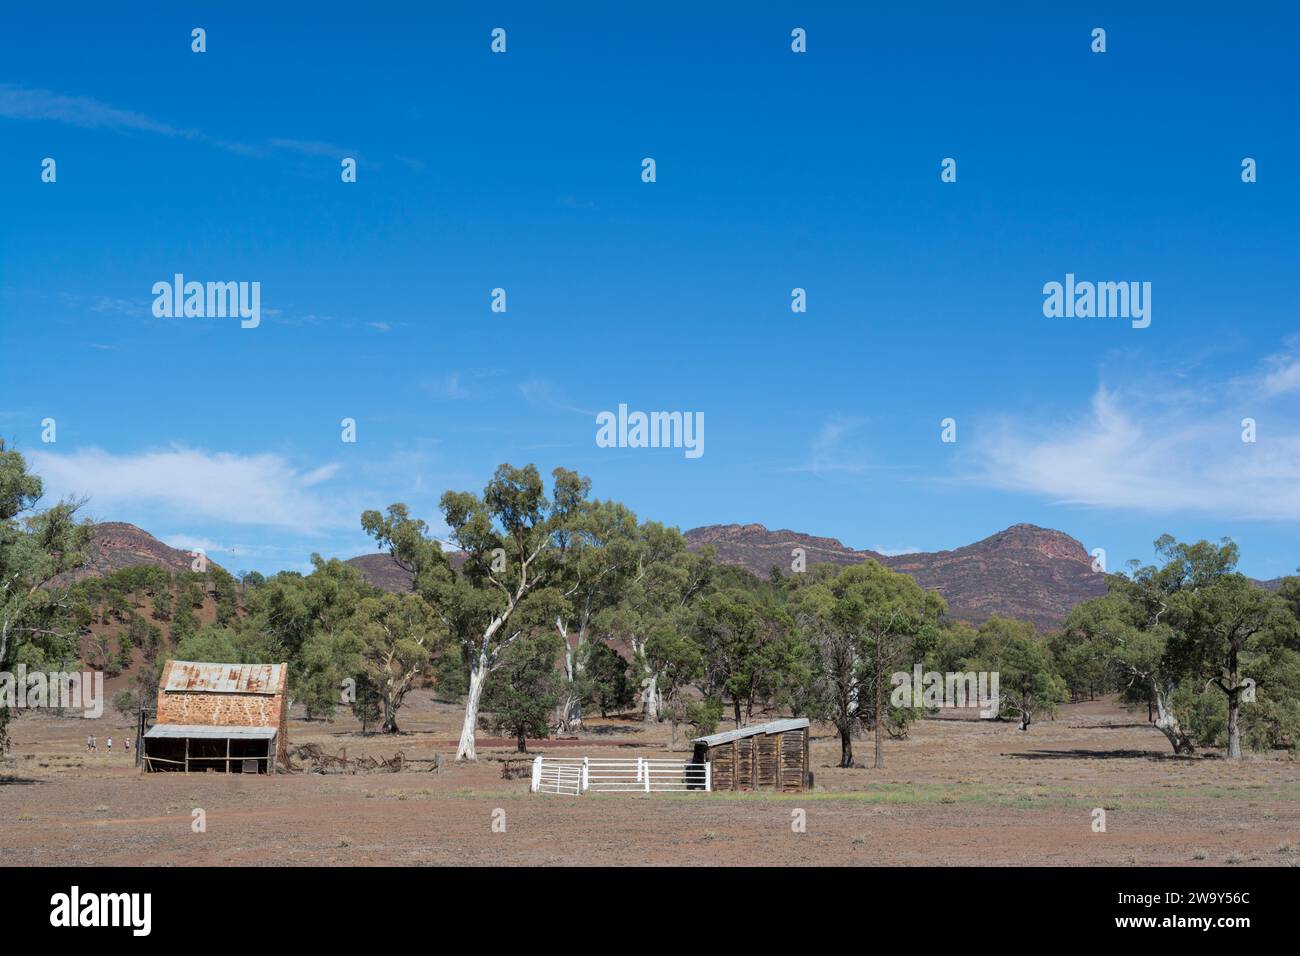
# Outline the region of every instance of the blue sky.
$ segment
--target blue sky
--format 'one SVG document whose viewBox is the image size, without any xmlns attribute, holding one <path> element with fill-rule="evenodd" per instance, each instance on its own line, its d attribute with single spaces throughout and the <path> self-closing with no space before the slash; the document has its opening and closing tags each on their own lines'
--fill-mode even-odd
<svg viewBox="0 0 1300 956">
<path fill-rule="evenodd" d="M 1062 529 L 1118 566 L 1161 534 L 1238 540 L 1246 572 L 1270 578 L 1300 566 L 1300 185 L 1296 17 L 1279 4 L 1239 13 L 1125 16 L 1123 6 L 1083 5 L 976 15 L 959 6 L 912 18 L 846 5 L 565 4 L 564 12 L 538 12 L 538 4 L 315 4 L 309 15 L 268 4 L 140 5 L 6 6 L 0 16 L 0 431 L 46 475 L 51 494 L 88 494 L 94 518 L 134 522 L 177 546 L 200 545 L 231 570 L 303 568 L 311 551 L 348 556 L 370 550 L 358 513 L 400 499 L 431 520 L 443 489 L 479 489 L 500 461 L 575 468 L 593 479 L 593 492 L 673 525 L 758 521 L 889 551 L 955 548 L 1022 521 Z M 151 286 L 180 272 L 192 280 L 261 282 L 262 325 L 243 330 L 234 319 L 153 317 Z M 595 413 L 618 407 L 705 413 L 706 451 L 597 448 Z M 1152 283 L 1152 325 L 1142 330 L 1119 318 L 1044 318 L 1043 283 L 1078 279 Z M 358 159 L 358 182 L 340 182 L 342 157 Z M 207 53 L 191 53 L 191 28 L 207 29 Z M 807 29 L 807 54 L 790 51 L 792 28 Z M 1242 158 L 1257 159 L 1258 183 L 1241 182 Z M 808 312 L 790 311 L 792 288 L 807 289 Z M 1090 52 L 1092 28 L 1107 29 L 1107 52 Z M 494 27 L 507 30 L 507 53 L 489 51 Z M 357 443 L 340 441 L 342 418 L 357 420 Z M 939 181 L 944 157 L 957 160 L 957 182 Z M 957 420 L 957 443 L 939 441 L 945 417 Z M 41 182 L 42 158 L 57 160 L 57 182 Z M 489 310 L 495 287 L 509 296 L 505 315 Z M 641 182 L 642 158 L 656 160 L 657 182 Z M 1244 417 L 1257 420 L 1258 441 L 1241 441 Z M 57 442 L 40 441 L 45 417 L 57 420 Z"/>
</svg>

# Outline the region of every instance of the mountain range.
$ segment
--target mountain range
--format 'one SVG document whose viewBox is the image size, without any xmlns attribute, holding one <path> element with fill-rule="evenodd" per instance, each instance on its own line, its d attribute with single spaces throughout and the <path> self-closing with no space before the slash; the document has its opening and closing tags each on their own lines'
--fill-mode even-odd
<svg viewBox="0 0 1300 956">
<path fill-rule="evenodd" d="M 803 548 L 807 565 L 826 562 L 844 566 L 873 560 L 913 577 L 922 588 L 939 591 L 948 604 L 951 617 L 977 622 L 995 614 L 1027 619 L 1041 628 L 1054 628 L 1077 603 L 1106 594 L 1105 576 L 1092 570 L 1092 559 L 1081 543 L 1063 532 L 1020 523 L 979 541 L 953 550 L 889 555 L 869 550 L 854 550 L 834 538 L 818 537 L 787 530 L 772 531 L 759 524 L 705 526 L 687 531 L 684 536 L 694 549 L 712 544 L 721 563 L 742 565 L 753 573 L 766 576 L 774 566 L 788 573 L 795 548 Z"/>
<path fill-rule="evenodd" d="M 1066 533 L 1020 523 L 974 543 L 946 551 L 891 554 L 850 548 L 835 538 L 814 536 L 784 529 L 771 531 L 761 524 L 726 524 L 698 527 L 683 533 L 690 548 L 697 550 L 711 545 L 721 563 L 741 566 L 765 578 L 774 567 L 790 574 L 795 549 L 803 549 L 807 567 L 817 563 L 848 565 L 873 560 L 913 577 L 923 588 L 940 591 L 952 617 L 977 623 L 995 614 L 1025 619 L 1044 629 L 1055 628 L 1075 605 L 1106 593 L 1105 576 L 1092 569 L 1092 558 L 1081 543 Z M 69 580 L 107 574 L 126 566 L 148 563 L 179 572 L 191 569 L 191 553 L 171 547 L 136 526 L 118 521 L 97 524 L 85 566 L 68 576 Z M 371 584 L 391 592 L 409 591 L 413 577 L 384 553 L 372 553 L 348 559 Z M 1256 582 L 1272 591 L 1281 579 Z"/>
<path fill-rule="evenodd" d="M 770 530 L 758 523 L 699 526 L 684 533 L 689 546 L 696 550 L 711 544 L 720 562 L 744 567 L 755 574 L 766 577 L 774 566 L 789 573 L 794 549 L 804 548 L 806 563 L 856 564 L 871 559 L 914 577 L 923 588 L 940 590 L 954 617 L 978 622 L 993 614 L 1018 616 L 1045 628 L 1055 627 L 1074 604 L 1105 593 L 1104 576 L 1092 571 L 1090 557 L 1080 543 L 1064 533 L 1025 524 L 1016 525 L 983 540 L 949 551 L 892 555 L 849 548 L 836 539 L 783 530 Z M 119 522 L 98 523 L 85 566 L 67 577 L 71 580 L 107 574 L 133 564 L 154 564 L 172 571 L 189 571 L 193 559 L 189 552 L 171 547 L 134 525 Z M 385 553 L 373 553 L 349 559 L 369 582 L 388 591 L 409 591 L 412 577 Z"/>
</svg>

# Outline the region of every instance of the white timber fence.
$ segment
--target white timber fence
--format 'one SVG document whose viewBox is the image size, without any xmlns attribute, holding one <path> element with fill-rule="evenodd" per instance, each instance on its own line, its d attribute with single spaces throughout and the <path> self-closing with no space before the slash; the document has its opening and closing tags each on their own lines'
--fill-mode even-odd
<svg viewBox="0 0 1300 956">
<path fill-rule="evenodd" d="M 590 792 L 707 792 L 711 790 L 711 764 L 669 759 L 632 758 L 544 757 L 539 755 L 533 762 L 531 791 L 535 792 L 577 795 Z"/>
</svg>

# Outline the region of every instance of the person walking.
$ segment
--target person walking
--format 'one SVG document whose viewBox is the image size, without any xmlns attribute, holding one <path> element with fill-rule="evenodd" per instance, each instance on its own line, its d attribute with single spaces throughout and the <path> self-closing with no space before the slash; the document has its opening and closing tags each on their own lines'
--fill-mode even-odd
<svg viewBox="0 0 1300 956">
<path fill-rule="evenodd" d="M 87 752 L 93 751 L 94 747 L 94 739 L 92 735 L 88 735 L 86 739 L 86 748 Z"/>
<path fill-rule="evenodd" d="M 106 744 L 106 748 L 107 752 L 111 754 L 112 748 L 112 736 L 108 736 Z"/>
</svg>

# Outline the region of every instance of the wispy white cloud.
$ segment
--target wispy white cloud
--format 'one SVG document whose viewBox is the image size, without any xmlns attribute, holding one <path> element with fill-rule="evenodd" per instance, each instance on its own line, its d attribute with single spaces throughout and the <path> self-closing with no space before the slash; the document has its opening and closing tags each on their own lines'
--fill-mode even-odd
<svg viewBox="0 0 1300 956">
<path fill-rule="evenodd" d="M 60 93 L 46 89 L 25 87 L 10 83 L 0 83 L 0 118 L 19 120 L 57 122 L 84 129 L 105 130 L 121 133 L 143 133 L 200 143 L 242 155 L 264 156 L 275 151 L 292 152 L 312 157 L 340 159 L 345 156 L 359 158 L 358 150 L 341 147 L 325 141 L 276 136 L 262 145 L 221 139 L 194 128 L 183 127 L 131 110 L 119 108 L 92 97 Z"/>
<path fill-rule="evenodd" d="M 300 481 L 301 487 L 311 487 L 327 481 L 336 475 L 342 467 L 339 463 L 329 463 L 312 470 L 302 476 Z"/>
<path fill-rule="evenodd" d="M 518 385 L 517 389 L 522 398 L 530 404 L 537 407 L 574 413 L 594 418 L 598 412 L 573 406 L 569 401 L 561 396 L 551 382 L 540 379 L 531 379 Z"/>
<path fill-rule="evenodd" d="M 165 136 L 198 136 L 196 132 L 183 130 L 132 111 L 119 109 L 89 97 L 59 94 L 48 90 L 24 88 L 13 84 L 0 84 L 0 117 L 25 120 L 51 120 L 88 129 L 104 129 L 147 132 Z"/>
<path fill-rule="evenodd" d="M 817 474 L 841 472 L 846 473 L 860 473 L 869 469 L 863 451 L 854 444 L 854 437 L 865 424 L 865 419 L 836 416 L 825 421 L 811 441 L 807 459 L 789 470 Z"/>
<path fill-rule="evenodd" d="M 430 387 L 439 392 L 445 397 L 457 400 L 469 400 L 472 396 L 472 392 L 463 383 L 459 374 L 453 373 L 431 383 Z"/>
<path fill-rule="evenodd" d="M 185 551 L 200 551 L 205 554 L 220 553 L 225 550 L 220 544 L 207 537 L 182 533 L 160 535 L 159 539 L 171 547 Z"/>
<path fill-rule="evenodd" d="M 132 299 L 98 294 L 88 295 L 62 291 L 57 294 L 58 301 L 66 307 L 74 309 L 87 309 L 92 312 L 103 314 L 117 314 L 134 317 L 145 317 L 150 315 L 150 301 L 146 299 Z"/>
<path fill-rule="evenodd" d="M 419 388 L 441 398 L 457 401 L 469 401 L 478 399 L 484 396 L 490 388 L 488 380 L 498 373 L 473 371 L 455 371 L 421 381 Z"/>
<path fill-rule="evenodd" d="M 876 546 L 870 549 L 875 552 L 887 556 L 896 556 L 919 553 L 922 552 L 920 548 L 915 546 L 897 547 Z"/>
<path fill-rule="evenodd" d="M 1266 360 L 1264 373 L 1260 382 L 1260 390 L 1265 396 L 1272 397 L 1300 391 L 1300 343 L 1293 342 L 1291 348 L 1286 352 L 1273 356 Z"/>
<path fill-rule="evenodd" d="M 130 454 L 114 454 L 95 447 L 66 453 L 41 449 L 28 453 L 34 471 L 42 476 L 50 497 L 89 497 L 91 514 L 110 517 L 123 512 L 149 512 L 156 522 L 184 520 L 290 529 L 307 535 L 355 528 L 359 508 L 350 498 L 343 500 L 320 487 L 336 475 L 339 465 L 329 464 L 303 472 L 279 455 L 211 452 L 179 446 Z"/>
<path fill-rule="evenodd" d="M 1300 431 L 1294 400 L 1281 400 L 1291 392 L 1289 365 L 1280 355 L 1249 375 L 1228 381 L 1201 381 L 1195 391 L 1157 381 L 1132 381 L 1122 385 L 1100 385 L 1093 394 L 1087 411 L 1071 420 L 1045 422 L 1012 415 L 973 430 L 970 447 L 961 457 L 964 476 L 994 487 L 1038 495 L 1063 504 L 1163 513 L 1185 511 L 1244 519 L 1300 521 Z M 1243 419 L 1256 421 L 1256 442 L 1243 441 Z"/>
<path fill-rule="evenodd" d="M 193 141 L 244 155 L 257 155 L 265 151 L 258 147 L 243 143 L 224 140 L 206 134 L 196 129 L 179 127 L 134 111 L 118 108 L 91 97 L 57 93 L 53 91 L 0 83 L 0 117 L 21 120 L 54 121 L 84 129 L 107 130 L 122 133 L 138 132 Z"/>
<path fill-rule="evenodd" d="M 272 147 L 300 153 L 305 155 L 340 159 L 344 157 L 357 158 L 357 151 L 326 142 L 318 141 L 309 141 L 286 138 L 274 138 L 269 141 Z"/>
</svg>

